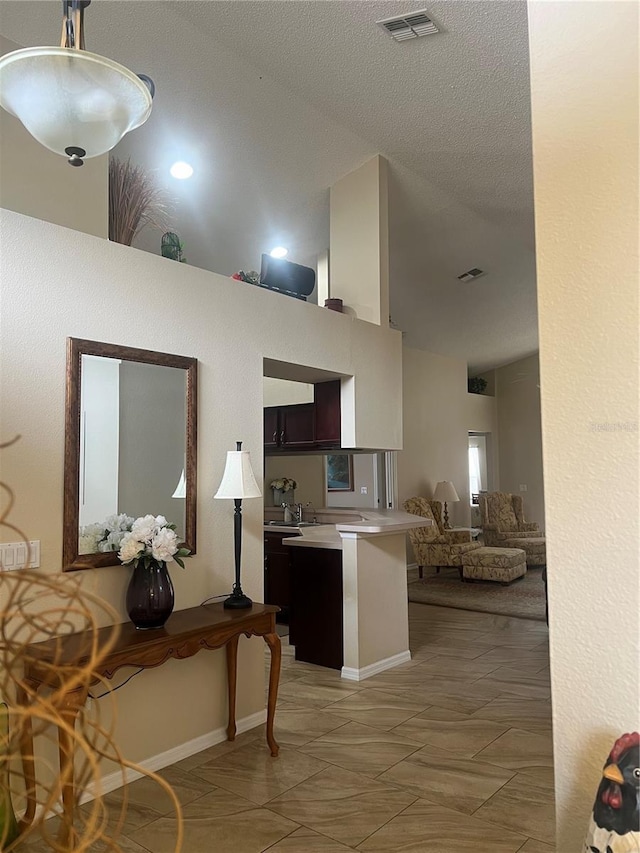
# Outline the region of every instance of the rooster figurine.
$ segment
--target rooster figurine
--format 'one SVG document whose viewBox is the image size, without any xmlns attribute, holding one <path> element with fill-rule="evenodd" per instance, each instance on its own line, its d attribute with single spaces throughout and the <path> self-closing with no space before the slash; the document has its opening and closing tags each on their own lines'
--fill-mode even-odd
<svg viewBox="0 0 640 853">
<path fill-rule="evenodd" d="M 640 853 L 640 733 L 635 732 L 622 735 L 615 743 L 606 761 L 594 805 L 589 829 L 584 849 L 585 853 Z"/>
</svg>

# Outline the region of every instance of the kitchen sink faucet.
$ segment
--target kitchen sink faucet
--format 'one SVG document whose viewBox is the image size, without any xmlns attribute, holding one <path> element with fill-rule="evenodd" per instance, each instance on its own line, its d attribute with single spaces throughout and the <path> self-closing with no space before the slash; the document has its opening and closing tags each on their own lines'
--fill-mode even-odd
<svg viewBox="0 0 640 853">
<path fill-rule="evenodd" d="M 295 504 L 294 518 L 296 522 L 301 523 L 303 520 L 303 507 L 302 503 Z"/>
</svg>

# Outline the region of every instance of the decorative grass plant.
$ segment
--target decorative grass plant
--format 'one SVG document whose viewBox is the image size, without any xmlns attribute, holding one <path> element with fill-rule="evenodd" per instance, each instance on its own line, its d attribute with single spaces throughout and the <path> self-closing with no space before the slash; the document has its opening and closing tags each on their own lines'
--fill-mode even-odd
<svg viewBox="0 0 640 853">
<path fill-rule="evenodd" d="M 124 162 L 112 156 L 109 162 L 109 240 L 130 246 L 138 233 L 147 226 L 163 230 L 167 227 L 164 197 L 162 191 L 158 189 L 149 175 L 142 167 L 134 165 L 128 160 Z"/>
</svg>

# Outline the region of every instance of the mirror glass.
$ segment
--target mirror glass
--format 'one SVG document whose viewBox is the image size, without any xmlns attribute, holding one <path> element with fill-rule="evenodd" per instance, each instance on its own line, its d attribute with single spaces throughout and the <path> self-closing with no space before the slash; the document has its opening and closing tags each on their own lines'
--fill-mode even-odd
<svg viewBox="0 0 640 853">
<path fill-rule="evenodd" d="M 116 564 L 121 539 L 135 518 L 149 514 L 162 516 L 175 525 L 178 536 L 193 552 L 195 544 L 195 359 L 70 339 L 70 360 L 68 374 L 67 443 L 67 465 L 65 469 L 65 569 Z"/>
</svg>

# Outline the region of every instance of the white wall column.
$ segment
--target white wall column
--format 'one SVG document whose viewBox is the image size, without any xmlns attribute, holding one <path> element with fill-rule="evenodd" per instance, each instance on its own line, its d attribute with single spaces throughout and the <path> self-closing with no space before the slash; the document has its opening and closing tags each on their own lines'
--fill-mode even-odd
<svg viewBox="0 0 640 853">
<path fill-rule="evenodd" d="M 378 155 L 341 179 L 330 189 L 330 246 L 329 261 L 330 277 L 329 288 L 331 298 L 341 298 L 347 308 L 359 318 L 379 325 L 388 326 L 389 306 L 388 167 L 386 159 Z"/>
<path fill-rule="evenodd" d="M 639 637 L 640 633 L 639 517 L 638 260 L 638 4 L 623 2 L 536 2 L 529 2 L 534 173 L 540 337 L 542 423 L 550 609 L 550 624 L 558 851 L 581 851 L 604 760 L 617 737 L 640 725 Z"/>
<path fill-rule="evenodd" d="M 339 532 L 342 540 L 344 665 L 342 671 L 342 678 L 359 681 L 411 659 L 409 645 L 405 531 L 394 534 L 367 536 L 355 533 Z"/>
</svg>

